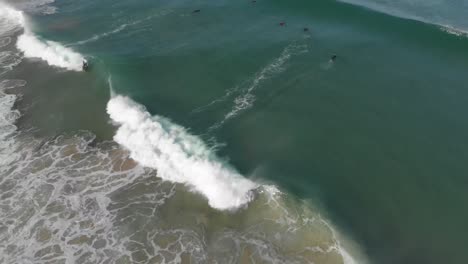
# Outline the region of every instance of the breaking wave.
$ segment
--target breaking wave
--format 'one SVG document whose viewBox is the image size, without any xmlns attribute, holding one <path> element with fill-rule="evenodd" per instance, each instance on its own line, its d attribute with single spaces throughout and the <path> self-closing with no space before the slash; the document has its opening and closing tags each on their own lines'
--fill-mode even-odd
<svg viewBox="0 0 468 264">
<path fill-rule="evenodd" d="M 248 203 L 254 197 L 252 192 L 258 185 L 245 178 L 232 168 L 214 155 L 201 139 L 188 133 L 184 128 L 163 117 L 150 115 L 144 107 L 123 96 L 115 96 L 108 102 L 107 111 L 113 121 L 119 125 L 114 140 L 130 151 L 132 158 L 144 166 L 157 169 L 160 177 L 167 180 L 188 185 L 195 191 L 205 195 L 211 207 L 223 210 L 228 209 L 235 209 Z"/>
<path fill-rule="evenodd" d="M 81 71 L 82 69 L 82 62 L 85 60 L 83 56 L 69 48 L 65 47 L 61 43 L 41 39 L 34 35 L 28 27 L 23 12 L 14 9 L 3 4 L 0 4 L 0 33 L 5 34 L 15 32 L 22 29 L 23 30 L 23 34 L 19 36 L 16 45 L 19 50 L 24 54 L 24 57 L 31 58 L 37 58 L 47 62 L 49 65 L 63 68 L 68 70 Z"/>
<path fill-rule="evenodd" d="M 450 26 L 440 26 L 440 29 L 445 32 L 459 37 L 468 37 L 468 31 L 462 30 L 457 29 Z"/>
<path fill-rule="evenodd" d="M 67 69 L 67 70 L 82 71 L 82 64 L 85 59 L 82 55 L 76 52 L 69 48 L 65 47 L 59 43 L 51 41 L 42 41 L 33 34 L 28 32 L 19 37 L 17 43 L 17 48 L 23 52 L 25 57 L 30 58 L 37 58 L 46 61 L 49 65 Z"/>
</svg>

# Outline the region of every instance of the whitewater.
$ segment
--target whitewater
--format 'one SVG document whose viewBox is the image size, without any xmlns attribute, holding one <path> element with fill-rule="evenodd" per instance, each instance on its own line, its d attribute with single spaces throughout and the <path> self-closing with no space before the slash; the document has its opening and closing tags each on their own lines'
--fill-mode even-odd
<svg viewBox="0 0 468 264">
<path fill-rule="evenodd" d="M 85 59 L 82 55 L 69 48 L 68 48 L 57 42 L 42 39 L 34 34 L 29 27 L 29 23 L 22 12 L 14 9 L 4 4 L 0 3 L 0 16 L 5 28 L 0 29 L 4 32 L 7 31 L 22 29 L 22 34 L 17 38 L 16 47 L 21 51 L 25 58 L 35 59 L 39 59 L 46 62 L 48 65 L 74 71 L 82 71 L 82 64 Z"/>
<path fill-rule="evenodd" d="M 248 203 L 253 197 L 252 190 L 258 186 L 242 176 L 225 162 L 216 157 L 201 139 L 188 133 L 184 128 L 163 117 L 150 115 L 144 107 L 134 102 L 130 98 L 118 95 L 111 99 L 107 106 L 107 111 L 111 119 L 119 126 L 114 140 L 129 150 L 132 158 L 144 166 L 157 169 L 160 177 L 168 181 L 186 184 L 195 191 L 204 194 L 211 206 L 218 209 L 236 209 Z"/>
</svg>

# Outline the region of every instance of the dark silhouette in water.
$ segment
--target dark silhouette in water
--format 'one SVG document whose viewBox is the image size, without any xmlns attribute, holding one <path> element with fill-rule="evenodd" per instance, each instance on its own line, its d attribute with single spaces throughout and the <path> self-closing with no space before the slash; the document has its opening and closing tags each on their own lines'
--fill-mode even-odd
<svg viewBox="0 0 468 264">
<path fill-rule="evenodd" d="M 87 61 L 83 61 L 82 67 L 83 71 L 88 71 L 89 69 L 89 65 Z"/>
<path fill-rule="evenodd" d="M 281 26 L 285 26 L 287 24 L 284 22 L 280 22 L 279 25 Z"/>
<path fill-rule="evenodd" d="M 192 12 L 193 14 L 196 13 L 200 13 L 201 11 L 202 10 L 199 9 L 195 10 Z"/>
<path fill-rule="evenodd" d="M 304 28 L 303 29 L 304 32 L 309 32 L 309 28 L 306 27 Z"/>
<path fill-rule="evenodd" d="M 335 54 L 331 56 L 330 60 L 331 62 L 335 62 L 336 58 L 337 60 L 337 55 Z"/>
</svg>

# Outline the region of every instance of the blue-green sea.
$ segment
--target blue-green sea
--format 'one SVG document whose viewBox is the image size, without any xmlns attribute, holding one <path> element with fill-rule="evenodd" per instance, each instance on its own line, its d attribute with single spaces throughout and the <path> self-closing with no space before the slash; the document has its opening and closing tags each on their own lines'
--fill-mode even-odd
<svg viewBox="0 0 468 264">
<path fill-rule="evenodd" d="M 461 264 L 468 262 L 468 17 L 468 0 L 317 0 L 313 1 L 257 0 L 99 0 L 0 0 L 0 263 L 121 263 L 178 263 Z"/>
</svg>

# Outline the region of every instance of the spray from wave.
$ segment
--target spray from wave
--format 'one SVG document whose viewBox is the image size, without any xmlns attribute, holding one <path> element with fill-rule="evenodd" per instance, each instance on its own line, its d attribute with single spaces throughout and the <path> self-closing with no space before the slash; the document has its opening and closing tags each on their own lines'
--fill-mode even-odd
<svg viewBox="0 0 468 264">
<path fill-rule="evenodd" d="M 195 191 L 205 195 L 211 207 L 223 210 L 230 209 L 235 209 L 248 203 L 253 197 L 253 190 L 258 186 L 242 176 L 232 168 L 214 155 L 201 139 L 189 134 L 183 127 L 175 124 L 163 117 L 150 115 L 144 107 L 123 96 L 115 96 L 108 102 L 107 111 L 113 121 L 119 125 L 114 140 L 129 150 L 132 158 L 144 166 L 157 169 L 160 177 L 167 180 L 188 185 Z"/>
<path fill-rule="evenodd" d="M 67 48 L 57 42 L 42 40 L 33 34 L 30 29 L 29 29 L 25 18 L 23 12 L 14 9 L 3 4 L 0 4 L 0 28 L 1 32 L 8 32 L 17 31 L 23 28 L 23 34 L 19 36 L 16 45 L 19 50 L 23 53 L 25 58 L 35 58 L 40 59 L 48 63 L 49 65 L 75 71 L 82 71 L 82 62 L 85 60 L 83 56 L 69 48 Z"/>
</svg>

